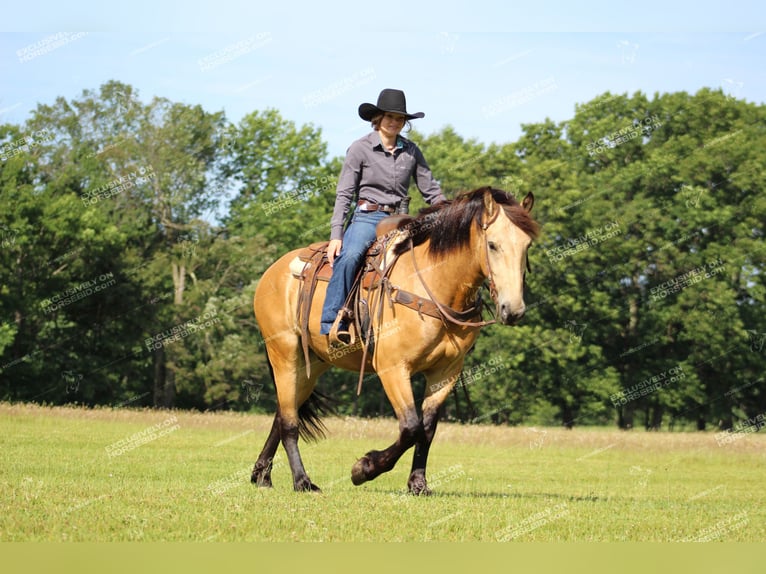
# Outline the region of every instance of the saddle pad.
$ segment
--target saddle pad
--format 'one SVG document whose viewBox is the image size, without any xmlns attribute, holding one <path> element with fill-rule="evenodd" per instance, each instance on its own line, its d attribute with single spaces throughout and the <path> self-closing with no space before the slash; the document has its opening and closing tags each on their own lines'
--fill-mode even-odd
<svg viewBox="0 0 766 574">
<path fill-rule="evenodd" d="M 302 278 L 303 274 L 306 264 L 306 262 L 301 259 L 300 256 L 296 256 L 289 264 L 289 268 L 292 275 L 297 278 Z"/>
<path fill-rule="evenodd" d="M 293 277 L 300 279 L 306 279 L 310 274 L 310 269 L 306 267 L 310 266 L 310 262 L 303 260 L 301 256 L 297 256 L 291 260 L 288 267 Z M 325 262 L 320 268 L 316 278 L 321 281 L 329 281 L 332 274 L 332 268 Z"/>
</svg>

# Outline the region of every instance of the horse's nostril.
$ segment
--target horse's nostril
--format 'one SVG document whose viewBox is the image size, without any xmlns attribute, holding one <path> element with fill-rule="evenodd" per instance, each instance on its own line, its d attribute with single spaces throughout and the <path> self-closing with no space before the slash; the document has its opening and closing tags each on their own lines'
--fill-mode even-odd
<svg viewBox="0 0 766 574">
<path fill-rule="evenodd" d="M 503 324 L 513 324 L 517 322 L 524 316 L 525 312 L 525 306 L 522 305 L 521 307 L 514 310 L 510 304 L 505 303 L 501 305 L 500 312 L 500 317 Z"/>
</svg>

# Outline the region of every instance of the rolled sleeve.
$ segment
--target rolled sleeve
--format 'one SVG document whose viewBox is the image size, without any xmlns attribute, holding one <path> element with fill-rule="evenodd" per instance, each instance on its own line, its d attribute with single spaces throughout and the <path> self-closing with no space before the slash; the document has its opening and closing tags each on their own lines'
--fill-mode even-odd
<svg viewBox="0 0 766 574">
<path fill-rule="evenodd" d="M 422 153 L 416 145 L 414 155 L 416 164 L 413 176 L 417 187 L 428 204 L 432 205 L 446 200 L 441 190 L 440 184 L 434 177 Z"/>
</svg>

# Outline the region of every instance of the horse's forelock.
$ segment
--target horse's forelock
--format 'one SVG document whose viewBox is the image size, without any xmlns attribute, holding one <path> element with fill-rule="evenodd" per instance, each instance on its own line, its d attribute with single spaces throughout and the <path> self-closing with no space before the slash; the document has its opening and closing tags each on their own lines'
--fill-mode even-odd
<svg viewBox="0 0 766 574">
<path fill-rule="evenodd" d="M 532 218 L 527 210 L 517 203 L 516 205 L 503 206 L 504 211 L 514 225 L 520 229 L 532 239 L 538 238 L 540 231 L 540 225 Z"/>
</svg>

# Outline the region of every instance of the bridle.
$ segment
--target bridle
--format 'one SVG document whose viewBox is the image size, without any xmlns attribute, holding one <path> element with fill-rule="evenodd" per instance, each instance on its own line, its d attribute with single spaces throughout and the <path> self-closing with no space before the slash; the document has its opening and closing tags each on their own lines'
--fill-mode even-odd
<svg viewBox="0 0 766 574">
<path fill-rule="evenodd" d="M 495 319 L 487 321 L 473 321 L 462 319 L 461 317 L 480 315 L 484 303 L 479 292 L 472 307 L 462 311 L 458 311 L 439 302 L 433 294 L 424 279 L 417 265 L 412 239 L 409 238 L 409 249 L 412 255 L 413 265 L 417 276 L 431 301 L 439 311 L 443 320 L 456 325 L 470 327 L 481 327 L 496 323 Z M 497 297 L 497 291 L 489 258 L 489 240 L 486 231 L 496 220 L 502 208 L 498 207 L 489 219 L 483 222 L 481 226 L 484 235 L 485 249 L 485 256 L 489 293 L 497 309 L 498 302 Z"/>
<path fill-rule="evenodd" d="M 493 273 L 490 262 L 489 255 L 490 247 L 487 232 L 488 228 L 496 221 L 502 208 L 498 207 L 490 218 L 486 221 L 482 223 L 482 230 L 484 235 L 485 247 L 485 256 L 487 272 L 489 284 L 488 286 L 491 299 L 497 308 L 498 303 L 497 298 L 497 291 Z"/>
</svg>

